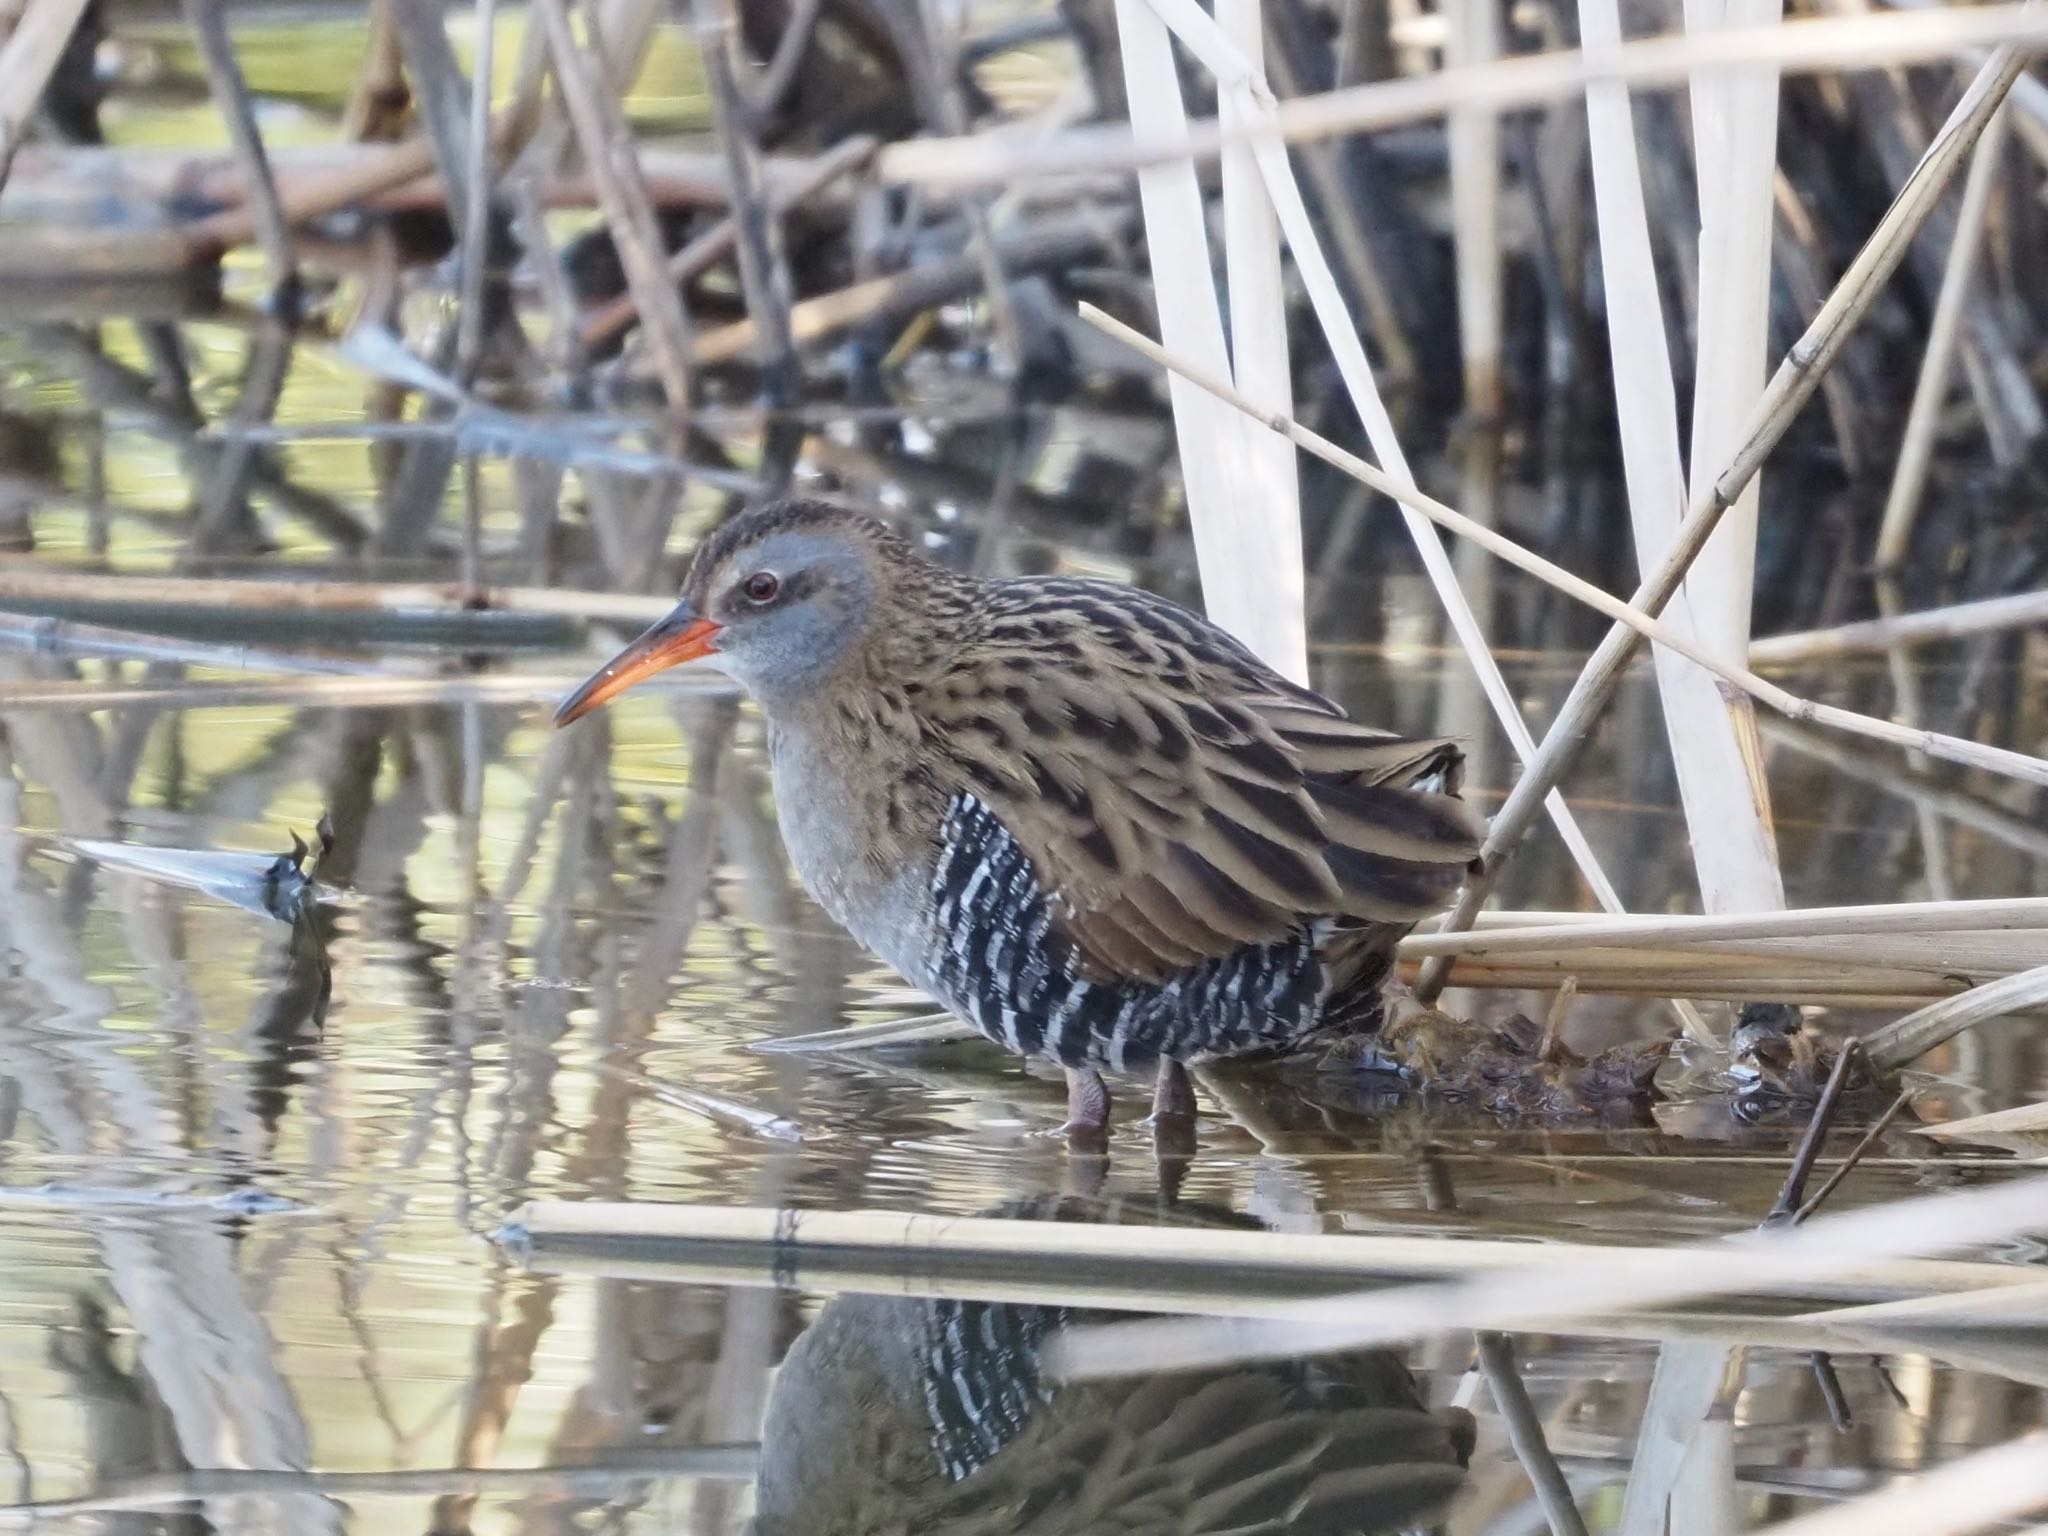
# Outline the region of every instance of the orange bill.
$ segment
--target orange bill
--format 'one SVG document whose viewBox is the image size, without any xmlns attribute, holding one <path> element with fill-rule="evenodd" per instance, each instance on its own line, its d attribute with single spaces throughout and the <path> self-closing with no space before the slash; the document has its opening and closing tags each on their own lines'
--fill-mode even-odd
<svg viewBox="0 0 2048 1536">
<path fill-rule="evenodd" d="M 681 606 L 641 635 L 567 697 L 557 710 L 554 723 L 559 727 L 573 722 L 653 674 L 712 653 L 722 625 L 696 615 L 686 604 Z"/>
</svg>

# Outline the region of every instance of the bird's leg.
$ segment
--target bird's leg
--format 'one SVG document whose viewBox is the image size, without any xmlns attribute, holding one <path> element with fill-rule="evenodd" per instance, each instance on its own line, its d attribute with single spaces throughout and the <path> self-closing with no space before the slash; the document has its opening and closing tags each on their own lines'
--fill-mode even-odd
<svg viewBox="0 0 2048 1536">
<path fill-rule="evenodd" d="M 1188 1074 L 1183 1064 L 1170 1058 L 1162 1058 L 1159 1064 L 1155 1087 L 1151 1120 L 1156 1155 L 1164 1176 L 1169 1163 L 1180 1163 L 1182 1172 L 1195 1150 L 1196 1104 Z"/>
<path fill-rule="evenodd" d="M 1161 1058 L 1156 1077 L 1152 1114 L 1155 1120 L 1166 1118 L 1193 1120 L 1196 1115 L 1196 1104 L 1189 1076 L 1184 1064 L 1171 1058 Z"/>
<path fill-rule="evenodd" d="M 1091 1067 L 1069 1067 L 1065 1069 L 1068 1088 L 1068 1111 L 1066 1123 L 1060 1128 L 1076 1151 L 1106 1151 L 1110 1104 L 1110 1096 L 1100 1073 Z"/>
</svg>

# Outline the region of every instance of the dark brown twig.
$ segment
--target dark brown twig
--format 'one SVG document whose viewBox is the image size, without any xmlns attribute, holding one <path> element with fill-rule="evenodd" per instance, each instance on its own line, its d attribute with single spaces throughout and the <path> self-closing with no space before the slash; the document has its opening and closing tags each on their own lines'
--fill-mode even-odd
<svg viewBox="0 0 2048 1536">
<path fill-rule="evenodd" d="M 1553 1536 L 1586 1536 L 1586 1526 L 1565 1477 L 1547 1443 L 1543 1427 L 1518 1370 L 1510 1337 L 1498 1332 L 1480 1332 L 1475 1335 L 1480 1367 L 1489 1387 L 1512 1446 L 1531 1483 Z"/>
<path fill-rule="evenodd" d="M 1844 1043 L 1812 1115 L 1777 1198 L 1765 1219 L 1765 1225 L 1796 1222 L 1804 1190 L 1839 1107 L 1855 1057 L 1860 1053 L 1859 1043 L 1852 1039 Z"/>
<path fill-rule="evenodd" d="M 1801 1205 L 1792 1219 L 1795 1223 L 1802 1222 L 1814 1213 L 1824 1201 L 1873 1147 L 1907 1105 L 1911 1096 L 1909 1091 L 1902 1091 L 1812 1196 Z"/>
<path fill-rule="evenodd" d="M 1815 1351 L 1808 1358 L 1831 1426 L 1837 1434 L 1846 1434 L 1854 1427 L 1854 1420 L 1846 1396 L 1830 1355 L 1825 1352 Z"/>
</svg>

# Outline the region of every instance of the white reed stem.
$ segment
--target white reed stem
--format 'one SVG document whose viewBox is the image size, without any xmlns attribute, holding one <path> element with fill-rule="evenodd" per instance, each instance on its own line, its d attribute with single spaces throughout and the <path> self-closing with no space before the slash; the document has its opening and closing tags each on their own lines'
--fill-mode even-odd
<svg viewBox="0 0 2048 1536">
<path fill-rule="evenodd" d="M 1613 385 L 1639 569 L 1647 576 L 1665 559 L 1688 501 L 1677 436 L 1677 405 L 1626 86 L 1615 82 L 1589 86 L 1586 100 Z M 1766 815 L 1755 787 L 1743 729 L 1712 675 L 1670 652 L 1658 650 L 1655 667 L 1704 907 L 1709 913 L 1782 907 L 1782 890 Z M 1605 58 L 1622 45 L 1617 0 L 1580 0 L 1581 36 L 1590 57 Z M 1696 641 L 1700 638 L 1690 603 L 1682 591 L 1665 609 L 1664 622 Z"/>
<path fill-rule="evenodd" d="M 1320 246 L 1282 143 L 1261 133 L 1252 140 L 1264 181 L 1298 270 L 1371 445 L 1391 480 L 1414 492 L 1415 483 L 1378 390 L 1358 332 Z M 1459 588 L 1449 555 L 1431 528 L 1396 495 L 1426 571 L 1516 753 L 1525 763 L 1535 752 L 1535 743 L 1472 611 Z M 1253 65 L 1192 0 L 1151 0 L 1151 5 L 1192 53 L 1217 76 L 1219 91 L 1240 94 L 1247 118 L 1262 126 L 1273 122 L 1274 102 Z M 1618 912 L 1623 906 L 1560 794 L 1553 792 L 1544 803 L 1577 865 L 1604 908 Z M 1119 14 L 1136 0 L 1119 0 Z"/>
<path fill-rule="evenodd" d="M 1241 140 L 1225 148 L 1221 162 L 1225 267 L 1229 301 L 1231 358 L 1236 384 L 1251 398 L 1272 409 L 1292 412 L 1287 305 L 1278 225 L 1249 142 Z M 1272 608 L 1268 635 L 1273 651 L 1260 653 L 1269 664 L 1299 683 L 1308 681 L 1304 575 L 1296 449 L 1269 434 L 1253 433 L 1248 440 L 1249 463 L 1258 501 L 1244 512 L 1262 525 L 1257 554 L 1262 557 L 1256 575 Z M 1216 0 L 1216 23 L 1250 61 L 1258 61 L 1264 52 L 1261 0 Z M 1226 125 L 1248 127 L 1238 94 L 1225 91 L 1218 102 Z"/>
<path fill-rule="evenodd" d="M 1274 563 L 1272 537 L 1260 507 L 1261 488 L 1244 424 L 1227 408 L 1181 379 L 1168 382 L 1186 496 L 1208 615 L 1272 664 L 1284 667 L 1304 626 L 1296 596 L 1294 613 L 1284 612 L 1279 589 L 1269 575 Z M 1169 344 L 1223 375 L 1230 367 L 1211 266 L 1202 197 L 1190 159 L 1152 165 L 1139 171 L 1139 189 L 1160 324 Z M 1167 28 L 1142 0 L 1115 0 L 1122 59 L 1134 133 L 1172 136 L 1184 132 L 1186 117 Z M 1298 517 L 1292 534 L 1298 552 Z"/>
</svg>

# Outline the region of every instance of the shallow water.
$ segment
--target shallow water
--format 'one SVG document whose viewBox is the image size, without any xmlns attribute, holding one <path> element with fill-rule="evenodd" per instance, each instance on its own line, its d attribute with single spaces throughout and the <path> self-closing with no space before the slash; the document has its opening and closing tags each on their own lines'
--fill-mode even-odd
<svg viewBox="0 0 2048 1536">
<path fill-rule="evenodd" d="M 522 1201 L 550 1196 L 975 1213 L 1076 1188 L 1076 1169 L 1044 1131 L 1061 1118 L 1059 1086 L 974 1043 L 867 1059 L 761 1055 L 756 1041 L 921 1010 L 805 902 L 782 866 L 751 715 L 703 690 L 634 698 L 590 726 L 554 737 L 537 707 L 8 710 L 0 844 L 7 965 L 0 994 L 0 1486 L 12 1499 L 123 1513 L 45 1517 L 49 1528 L 185 1529 L 193 1515 L 220 1529 L 729 1530 L 744 1519 L 769 1372 L 823 1300 L 807 1289 L 672 1284 L 530 1269 L 492 1240 Z M 1281 1228 L 1645 1242 L 1745 1228 L 1771 1204 L 1789 1133 L 1743 1127 L 1712 1101 L 1672 1129 L 1548 1130 L 1411 1105 L 1372 1111 L 1255 1080 L 1233 1113 L 1206 1096 L 1201 1152 L 1178 1197 L 1188 1217 L 1230 1212 Z M 2040 1419 L 2039 1371 L 2016 1354 L 2012 1381 L 1915 1353 L 1838 1362 L 1850 1426 L 1837 1430 L 1804 1352 L 1757 1349 L 1734 1407 L 1733 1453 L 1750 1517 L 2000 1439 Z M 1657 1349 L 1651 1342 L 1521 1340 L 1530 1389 L 1596 1525 L 1612 1520 Z M 328 810 L 338 839 L 322 876 L 347 893 L 308 935 L 222 901 L 76 858 L 67 835 L 270 854 Z M 2010 1031 L 1960 1043 L 1935 1067 L 1972 1108 L 2041 1097 L 2048 1084 L 2038 1044 Z M 1470 1531 L 1536 1529 L 1527 1488 L 1482 1390 L 1478 1449 L 1450 1525 Z M 1898 1134 L 1843 1192 L 1853 1202 L 1986 1175 L 1983 1156 L 1936 1158 Z M 1788 868 L 1831 869 L 1875 834 L 1858 814 L 1817 806 L 1787 815 Z M 1125 1116 L 1103 1196 L 1160 1220 L 1149 1140 Z M 1583 800 L 1602 848 L 1669 836 L 1670 811 L 1615 793 Z M 1470 1341 L 1418 1345 L 1408 1363 L 1437 1409 L 1459 1397 Z M 1574 1031 L 1594 1039 L 1663 1028 L 1654 1005 L 1587 1002 Z M 189 1468 L 317 1469 L 320 1479 L 201 1478 Z M 321 1011 L 313 940 L 332 961 L 331 996 Z M 1848 875 L 1798 893 L 1815 901 L 1855 894 Z M 13 661 L 16 673 L 96 669 Z"/>
</svg>

